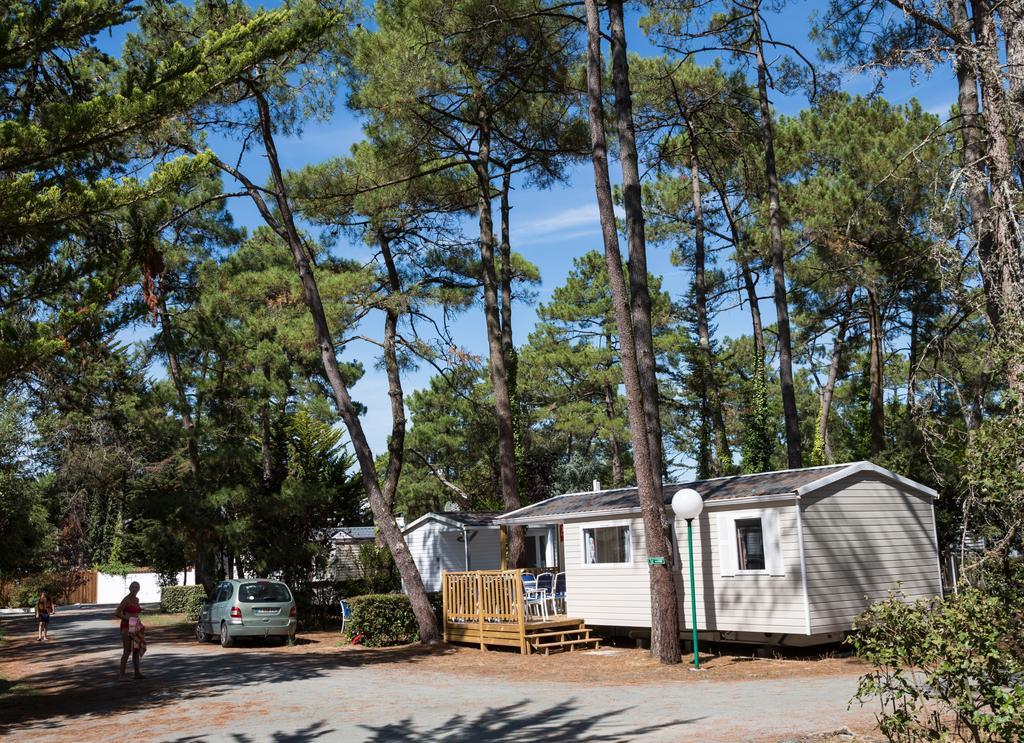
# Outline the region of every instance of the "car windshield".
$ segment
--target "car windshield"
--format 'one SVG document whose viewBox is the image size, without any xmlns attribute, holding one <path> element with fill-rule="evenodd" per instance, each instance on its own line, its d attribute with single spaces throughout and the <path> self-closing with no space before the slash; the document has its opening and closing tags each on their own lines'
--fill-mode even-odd
<svg viewBox="0 0 1024 743">
<path fill-rule="evenodd" d="M 239 601 L 247 603 L 264 602 L 281 603 L 291 601 L 291 596 L 288 589 L 284 584 L 271 582 L 242 583 L 239 588 Z"/>
</svg>

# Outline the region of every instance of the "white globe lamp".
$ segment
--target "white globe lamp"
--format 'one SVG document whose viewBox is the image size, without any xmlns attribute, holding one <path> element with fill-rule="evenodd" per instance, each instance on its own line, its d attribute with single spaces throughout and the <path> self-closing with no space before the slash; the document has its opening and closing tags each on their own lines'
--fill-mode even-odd
<svg viewBox="0 0 1024 743">
<path fill-rule="evenodd" d="M 688 521 L 697 518 L 703 510 L 703 498 L 696 490 L 685 488 L 678 491 L 673 495 L 671 503 L 672 509 L 676 517 Z"/>
<path fill-rule="evenodd" d="M 699 516 L 703 509 L 703 498 L 696 490 L 685 488 L 679 490 L 673 495 L 671 503 L 672 509 L 677 518 L 685 519 L 687 523 L 687 535 L 689 558 L 690 590 L 691 602 L 691 622 L 693 657 L 693 670 L 700 670 L 699 660 L 695 584 L 692 530 L 693 520 Z"/>
</svg>

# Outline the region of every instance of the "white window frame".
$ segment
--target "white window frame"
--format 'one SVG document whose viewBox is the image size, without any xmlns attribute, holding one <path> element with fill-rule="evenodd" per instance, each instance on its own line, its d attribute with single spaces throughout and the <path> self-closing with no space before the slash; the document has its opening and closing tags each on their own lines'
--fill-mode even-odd
<svg viewBox="0 0 1024 743">
<path fill-rule="evenodd" d="M 581 524 L 579 530 L 581 566 L 588 569 L 593 568 L 619 568 L 632 566 L 634 553 L 632 541 L 632 523 L 628 521 L 616 521 L 614 522 L 606 522 Z M 585 531 L 604 528 L 618 528 L 623 526 L 626 530 L 626 560 L 621 562 L 586 562 L 586 548 Z"/>
<path fill-rule="evenodd" d="M 785 576 L 785 568 L 779 519 L 781 508 L 715 511 L 718 531 L 719 574 L 724 577 L 735 577 L 755 575 L 772 576 Z M 739 551 L 737 539 L 736 521 L 761 520 L 763 542 L 765 557 L 765 569 L 753 570 L 739 570 Z"/>
</svg>

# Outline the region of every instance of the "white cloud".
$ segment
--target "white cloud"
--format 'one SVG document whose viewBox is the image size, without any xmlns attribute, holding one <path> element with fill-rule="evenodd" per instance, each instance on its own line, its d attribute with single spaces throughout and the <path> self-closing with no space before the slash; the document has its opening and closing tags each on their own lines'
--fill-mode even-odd
<svg viewBox="0 0 1024 743">
<path fill-rule="evenodd" d="M 597 204 L 585 204 L 568 208 L 556 213 L 523 221 L 516 231 L 521 236 L 546 236 L 568 230 L 573 230 L 572 237 L 600 233 L 600 220 Z M 624 218 L 624 211 L 616 205 L 615 212 L 617 217 Z M 585 225 L 588 229 L 580 230 Z"/>
</svg>

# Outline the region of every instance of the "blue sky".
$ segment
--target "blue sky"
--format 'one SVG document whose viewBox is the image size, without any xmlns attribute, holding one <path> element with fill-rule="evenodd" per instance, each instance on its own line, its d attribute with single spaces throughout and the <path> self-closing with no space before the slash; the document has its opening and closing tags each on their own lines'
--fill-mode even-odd
<svg viewBox="0 0 1024 743">
<path fill-rule="evenodd" d="M 565 182 L 543 191 L 519 187 L 512 196 L 512 248 L 539 267 L 542 278 L 536 301 L 547 302 L 553 289 L 564 282 L 574 258 L 601 246 L 591 164 L 586 162 L 571 169 Z M 330 121 L 309 123 L 299 135 L 279 138 L 278 147 L 285 167 L 292 170 L 345 152 L 361 138 L 360 121 L 343 106 L 344 91 L 339 91 L 338 104 Z M 368 408 L 362 421 L 375 454 L 384 451 L 390 423 L 385 374 L 374 367 L 379 350 L 369 344 L 353 345 L 346 350 L 345 357 L 363 360 L 367 374 L 352 389 L 353 396 Z M 884 93 L 892 102 L 903 103 L 916 96 L 924 109 L 944 117 L 955 97 L 955 81 L 949 68 L 941 66 L 912 82 L 906 73 L 889 77 Z M 808 39 L 810 13 L 823 6 L 817 2 L 794 2 L 768 20 L 775 38 L 797 45 L 809 58 L 817 59 L 813 44 Z M 669 264 L 669 246 L 650 245 L 648 257 L 651 272 L 664 276 L 663 287 L 674 296 L 684 295 L 691 281 L 688 272 Z M 475 309 L 458 318 L 455 335 L 467 351 L 486 357 L 486 338 L 482 310 Z M 717 317 L 719 337 L 749 333 L 748 312 L 735 308 Z M 517 345 L 525 341 L 534 324 L 536 305 L 516 303 L 513 322 Z M 635 8 L 627 8 L 627 24 L 631 51 L 645 55 L 657 53 L 637 27 L 640 15 Z M 233 199 L 229 207 L 237 223 L 252 229 L 262 223 L 249 199 Z M 406 393 L 426 386 L 433 370 L 427 365 L 406 374 L 404 381 Z M 791 115 L 807 104 L 804 98 L 772 95 L 776 111 Z M 864 76 L 844 76 L 844 89 L 853 94 L 869 92 L 874 82 Z M 344 256 L 366 256 L 364 248 L 343 242 L 335 249 Z M 261 176 L 266 171 L 257 155 L 249 155 L 245 167 Z M 371 317 L 366 333 L 380 335 L 382 320 Z M 761 302 L 765 321 L 771 323 L 774 315 L 770 300 Z M 211 141 L 214 146 L 237 147 L 236 143 Z M 225 159 L 234 160 L 236 149 L 226 149 Z M 467 234 L 473 234 L 473 219 L 467 220 Z M 770 289 L 764 285 L 760 294 L 767 295 Z M 619 168 L 613 162 L 613 179 Z M 113 37 L 106 42 L 112 45 L 118 42 Z"/>
</svg>

